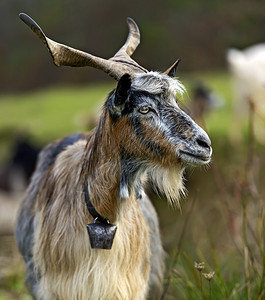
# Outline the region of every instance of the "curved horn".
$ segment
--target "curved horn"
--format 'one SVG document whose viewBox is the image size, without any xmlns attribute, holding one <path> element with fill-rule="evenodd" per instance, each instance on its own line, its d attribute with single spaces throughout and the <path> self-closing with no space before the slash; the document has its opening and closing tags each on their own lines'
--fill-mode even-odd
<svg viewBox="0 0 265 300">
<path fill-rule="evenodd" d="M 130 18 L 127 18 L 127 22 L 129 30 L 129 33 L 127 39 L 125 43 L 121 48 L 114 56 L 118 56 L 125 53 L 130 56 L 133 54 L 137 47 L 140 43 L 140 32 L 138 27 L 134 20 Z"/>
<path fill-rule="evenodd" d="M 127 40 L 121 49 L 117 52 L 115 56 L 107 60 L 67 46 L 56 42 L 48 38 L 44 33 L 40 27 L 34 20 L 24 13 L 20 13 L 19 16 L 24 23 L 29 26 L 32 30 L 41 40 L 48 49 L 53 59 L 54 64 L 57 66 L 66 66 L 79 67 L 90 66 L 101 70 L 108 74 L 115 79 L 118 80 L 126 73 L 127 73 L 133 76 L 134 73 L 147 72 L 147 70 L 143 68 L 130 58 L 130 55 L 134 52 L 140 41 L 140 35 L 139 30 L 136 24 L 132 19 L 128 18 L 129 34 Z"/>
</svg>

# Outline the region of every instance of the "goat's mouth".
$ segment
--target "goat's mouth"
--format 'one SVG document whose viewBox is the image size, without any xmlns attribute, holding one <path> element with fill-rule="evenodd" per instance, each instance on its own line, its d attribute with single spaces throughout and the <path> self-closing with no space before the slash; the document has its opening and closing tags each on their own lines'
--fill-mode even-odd
<svg viewBox="0 0 265 300">
<path fill-rule="evenodd" d="M 187 163 L 193 165 L 201 165 L 210 163 L 212 150 L 210 149 L 209 153 L 195 153 L 190 151 L 186 151 L 180 150 L 178 155 L 181 162 Z"/>
</svg>

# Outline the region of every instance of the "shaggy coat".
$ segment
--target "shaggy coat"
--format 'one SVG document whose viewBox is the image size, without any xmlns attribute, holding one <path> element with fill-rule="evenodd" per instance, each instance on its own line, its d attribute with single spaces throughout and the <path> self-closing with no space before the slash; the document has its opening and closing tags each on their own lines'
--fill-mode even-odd
<svg viewBox="0 0 265 300">
<path fill-rule="evenodd" d="M 178 204 L 179 194 L 183 192 L 182 177 L 185 164 L 201 164 L 210 162 L 211 150 L 210 141 L 206 133 L 197 125 L 177 106 L 176 93 L 183 93 L 184 87 L 176 80 L 160 73 L 150 72 L 146 74 L 139 74 L 132 78 L 126 74 L 119 80 L 117 88 L 110 94 L 104 106 L 98 126 L 89 134 L 75 134 L 49 145 L 40 153 L 37 168 L 33 176 L 19 214 L 16 232 L 16 237 L 19 248 L 27 264 L 27 282 L 34 298 L 44 300 L 83 300 L 87 299 L 102 300 L 157 299 L 161 298 L 165 256 L 161 243 L 157 215 L 145 191 L 145 182 L 150 182 L 174 204 Z M 90 199 L 97 211 L 113 224 L 117 225 L 117 231 L 111 250 L 91 249 L 90 243 L 85 224 L 94 222 L 86 207 L 84 197 L 84 186 L 87 181 Z"/>
</svg>

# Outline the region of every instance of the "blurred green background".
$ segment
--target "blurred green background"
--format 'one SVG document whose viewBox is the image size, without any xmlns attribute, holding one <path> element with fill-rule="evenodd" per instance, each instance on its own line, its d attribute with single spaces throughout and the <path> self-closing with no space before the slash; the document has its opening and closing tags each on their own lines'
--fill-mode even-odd
<svg viewBox="0 0 265 300">
<path fill-rule="evenodd" d="M 55 67 L 45 47 L 17 16 L 21 12 L 25 12 L 37 21 L 49 38 L 65 44 L 104 58 L 111 57 L 125 41 L 127 34 L 126 17 L 131 16 L 137 23 L 141 32 L 141 43 L 133 56 L 138 63 L 151 70 L 165 70 L 178 58 L 182 58 L 177 75 L 188 89 L 181 102 L 182 107 L 192 114 L 197 86 L 205 86 L 208 91 L 217 95 L 217 105 L 207 107 L 202 115 L 193 117 L 206 129 L 212 141 L 214 156 L 209 168 L 187 169 L 186 176 L 187 196 L 183 199 L 181 212 L 168 206 L 164 200 L 154 195 L 154 201 L 160 220 L 162 240 L 168 254 L 164 299 L 265 299 L 265 252 L 264 201 L 265 190 L 263 172 L 265 165 L 264 136 L 258 132 L 265 127 L 264 119 L 251 109 L 239 116 L 236 112 L 235 97 L 226 60 L 226 50 L 231 47 L 242 49 L 253 44 L 264 42 L 265 14 L 265 1 L 215 1 L 211 0 L 197 1 L 172 0 L 158 1 L 135 1 L 131 2 L 99 0 L 84 1 L 16 0 L 11 1 L 1 0 L 0 5 L 0 54 L 1 59 L 0 78 L 0 181 L 5 175 L 13 155 L 17 138 L 24 136 L 30 144 L 39 148 L 52 141 L 74 132 L 89 130 L 94 127 L 105 99 L 116 83 L 98 70 L 82 68 Z M 17 251 L 12 233 L 17 207 L 25 190 L 12 186 L 7 189 L 0 189 L 0 299 L 31 299 L 24 285 L 24 265 Z M 205 262 L 205 268 L 201 273 L 193 266 L 195 262 Z M 213 279 L 209 282 L 200 274 L 215 271 Z M 13 183 L 21 179 L 11 177 Z"/>
<path fill-rule="evenodd" d="M 264 34 L 265 22 L 264 15 L 265 5 L 264 1 L 233 0 L 215 1 L 208 0 L 198 1 L 172 0 L 134 1 L 129 3 L 124 1 L 92 0 L 87 1 L 79 0 L 23 0 L 1 0 L 0 7 L 1 26 L 0 31 L 1 40 L 0 47 L 1 59 L 0 82 L 0 92 L 18 90 L 41 87 L 58 83 L 86 83 L 100 79 L 107 80 L 105 75 L 98 71 L 86 69 L 54 68 L 45 55 L 46 50 L 43 46 L 29 31 L 18 17 L 19 12 L 24 12 L 33 17 L 42 27 L 47 36 L 63 43 L 105 58 L 111 57 L 123 43 L 127 35 L 126 17 L 130 16 L 139 24 L 142 36 L 141 45 L 134 55 L 135 60 L 148 69 L 157 70 L 165 70 L 178 58 L 182 58 L 181 71 L 195 71 L 225 69 L 225 52 L 228 47 L 244 48 L 249 45 L 264 41 Z"/>
</svg>

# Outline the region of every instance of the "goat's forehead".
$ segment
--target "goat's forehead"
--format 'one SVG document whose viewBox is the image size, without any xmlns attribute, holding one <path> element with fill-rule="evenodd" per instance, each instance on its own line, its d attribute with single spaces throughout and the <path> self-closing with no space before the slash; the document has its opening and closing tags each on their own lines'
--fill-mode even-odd
<svg viewBox="0 0 265 300">
<path fill-rule="evenodd" d="M 164 74 L 163 74 L 156 72 L 147 72 L 149 73 L 141 74 L 137 74 L 132 83 L 132 87 L 138 90 L 145 91 L 151 94 L 166 94 L 167 96 L 171 96 L 176 97 L 177 93 L 181 95 L 185 92 L 185 88 L 182 83 L 175 78 L 172 78 Z"/>
</svg>

